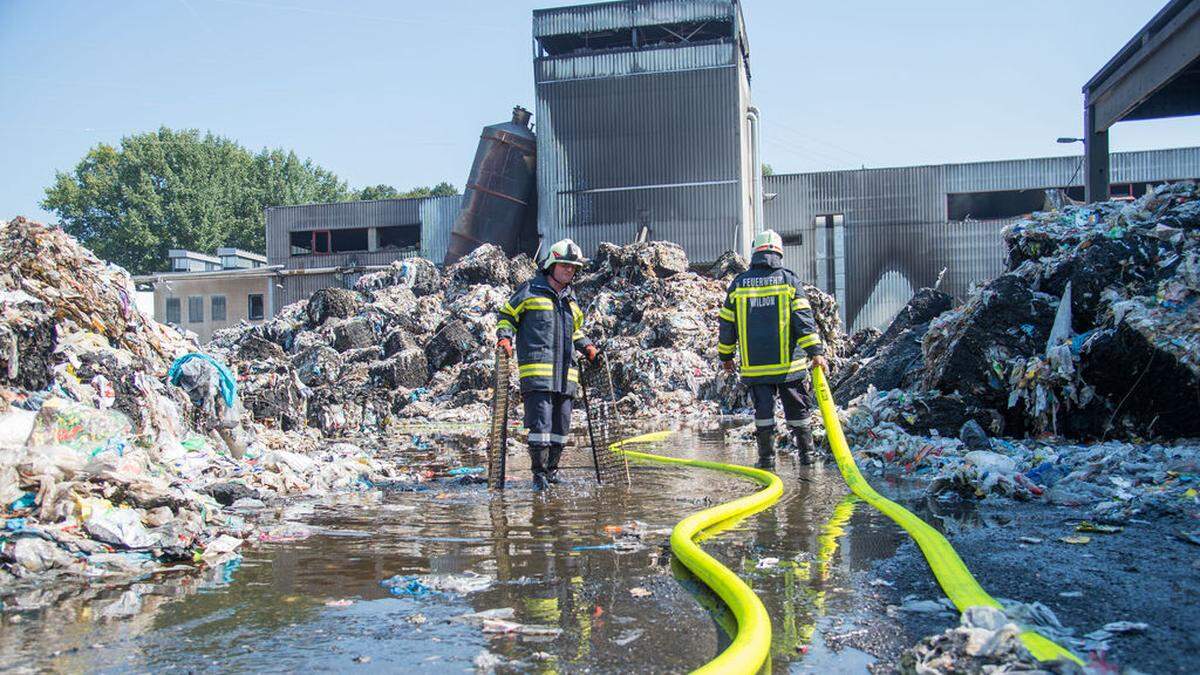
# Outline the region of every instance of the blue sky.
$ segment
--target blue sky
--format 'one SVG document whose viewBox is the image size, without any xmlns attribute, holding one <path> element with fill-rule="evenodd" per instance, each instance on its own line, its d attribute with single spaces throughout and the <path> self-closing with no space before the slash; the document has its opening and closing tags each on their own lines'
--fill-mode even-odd
<svg viewBox="0 0 1200 675">
<path fill-rule="evenodd" d="M 0 219 L 20 214 L 53 221 L 37 205 L 56 170 L 70 170 L 91 146 L 157 127 L 199 128 L 232 138 L 255 151 L 265 146 L 290 148 L 338 174 L 353 187 L 383 182 L 404 188 L 447 180 L 462 188 L 482 125 L 504 120 L 515 103 L 533 109 L 530 9 L 569 3 L 511 1 L 402 3 L 377 0 L 126 0 L 100 3 L 83 0 L 0 0 L 0 155 Z M 777 173 L 1073 154 L 1081 147 L 1054 144 L 1055 137 L 1081 135 L 1081 86 L 1164 4 L 1165 0 L 855 1 L 745 0 L 744 10 L 750 38 L 753 98 L 763 115 L 764 159 Z M 1110 136 L 1113 151 L 1200 145 L 1200 117 L 1117 125 Z"/>
</svg>

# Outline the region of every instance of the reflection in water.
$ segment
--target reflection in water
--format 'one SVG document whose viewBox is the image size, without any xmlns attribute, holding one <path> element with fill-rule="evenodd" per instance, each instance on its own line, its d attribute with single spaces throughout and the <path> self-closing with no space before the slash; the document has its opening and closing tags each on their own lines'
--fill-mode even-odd
<svg viewBox="0 0 1200 675">
<path fill-rule="evenodd" d="M 684 515 L 756 489 L 749 481 L 697 469 L 637 465 L 631 488 L 596 486 L 587 471 L 572 472 L 568 484 L 539 495 L 520 485 L 501 493 L 446 482 L 428 490 L 361 493 L 313 504 L 300 519 L 323 532 L 303 541 L 250 546 L 239 569 L 211 570 L 200 576 L 162 575 L 117 587 L 47 591 L 23 604 L 43 607 L 15 613 L 8 597 L 0 636 L 0 668 L 17 664 L 66 670 L 215 670 L 346 669 L 360 656 L 379 669 L 464 669 L 485 649 L 516 669 L 634 671 L 647 669 L 677 671 L 697 668 L 725 648 L 735 627 L 727 608 L 665 553 L 671 527 Z M 852 610 L 856 575 L 880 558 L 890 556 L 904 536 L 871 509 L 856 510 L 834 468 L 799 468 L 783 458 L 778 472 L 785 483 L 785 495 L 773 507 L 747 518 L 723 522 L 705 532 L 704 548 L 748 581 L 764 601 L 774 626 L 773 667 L 778 671 L 801 659 L 819 669 L 832 653 L 802 655 L 799 648 L 819 640 L 818 619 Z M 436 594 L 421 598 L 391 596 L 378 582 L 394 575 L 456 574 L 470 571 L 494 578 L 492 587 L 468 595 Z M 750 446 L 727 446 L 718 434 L 676 436 L 653 452 L 749 464 L 754 457 Z M 514 622 L 558 627 L 558 636 L 494 635 L 456 616 L 510 607 Z M 637 545 L 613 548 L 614 535 Z M 778 565 L 758 565 L 765 558 L 779 558 Z M 349 607 L 325 603 L 353 599 Z"/>
</svg>

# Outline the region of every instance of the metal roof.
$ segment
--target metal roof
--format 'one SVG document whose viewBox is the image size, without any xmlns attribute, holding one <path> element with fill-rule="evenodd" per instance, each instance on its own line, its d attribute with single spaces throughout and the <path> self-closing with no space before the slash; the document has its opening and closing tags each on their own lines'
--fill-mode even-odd
<svg viewBox="0 0 1200 675">
<path fill-rule="evenodd" d="M 588 4 L 533 10 L 533 38 L 556 35 L 601 32 L 607 30 L 676 23 L 711 20 L 733 20 L 737 14 L 735 0 L 623 0 L 623 1 Z"/>
</svg>

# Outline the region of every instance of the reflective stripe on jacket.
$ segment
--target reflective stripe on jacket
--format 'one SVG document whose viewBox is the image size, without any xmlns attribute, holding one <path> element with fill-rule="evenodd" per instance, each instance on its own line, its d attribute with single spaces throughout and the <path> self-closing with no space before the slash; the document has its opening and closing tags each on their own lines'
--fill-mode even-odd
<svg viewBox="0 0 1200 675">
<path fill-rule="evenodd" d="M 521 391 L 549 391 L 574 396 L 578 385 L 579 373 L 574 361 L 574 352 L 584 350 L 591 342 L 582 331 L 583 314 L 575 300 L 574 293 L 569 287 L 561 298 L 550 286 L 544 275 L 539 274 L 519 287 L 498 313 L 497 337 L 514 340 L 519 364 L 518 371 Z"/>
<path fill-rule="evenodd" d="M 740 354 L 740 375 L 747 384 L 785 382 L 801 379 L 809 366 L 809 357 L 825 353 L 811 307 L 798 276 L 782 266 L 782 257 L 775 253 L 761 252 L 753 255 L 751 268 L 736 277 L 728 288 L 724 304 L 719 311 L 719 358 L 724 361 L 733 360 L 735 353 Z"/>
</svg>

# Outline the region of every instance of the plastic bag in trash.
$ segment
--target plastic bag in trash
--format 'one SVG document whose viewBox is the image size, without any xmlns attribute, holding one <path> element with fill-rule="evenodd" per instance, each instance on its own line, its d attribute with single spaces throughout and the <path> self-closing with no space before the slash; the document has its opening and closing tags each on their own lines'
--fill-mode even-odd
<svg viewBox="0 0 1200 675">
<path fill-rule="evenodd" d="M 30 447 L 60 445 L 95 455 L 108 449 L 117 450 L 116 442 L 125 443 L 132 431 L 132 425 L 125 415 L 111 410 L 103 411 L 87 405 L 52 396 L 45 401 L 35 419 L 33 429 L 26 444 Z"/>
<path fill-rule="evenodd" d="M 53 543 L 36 537 L 23 537 L 16 540 L 13 544 L 11 556 L 21 568 L 29 572 L 37 573 L 58 567 L 66 567 L 72 565 L 75 559 Z"/>
<path fill-rule="evenodd" d="M 159 545 L 159 537 L 149 532 L 143 525 L 139 513 L 132 509 L 111 509 L 94 513 L 85 522 L 85 528 L 92 537 L 106 543 L 132 549 L 147 548 Z"/>
</svg>

